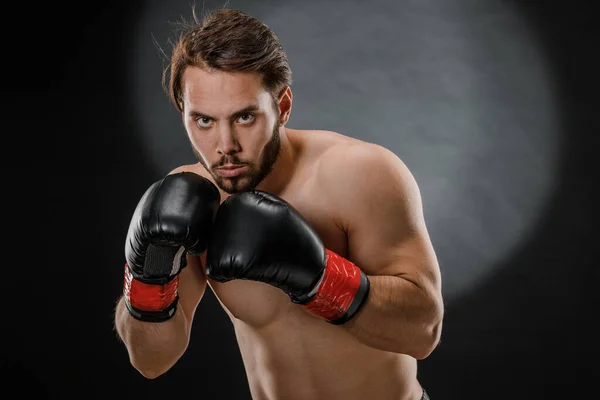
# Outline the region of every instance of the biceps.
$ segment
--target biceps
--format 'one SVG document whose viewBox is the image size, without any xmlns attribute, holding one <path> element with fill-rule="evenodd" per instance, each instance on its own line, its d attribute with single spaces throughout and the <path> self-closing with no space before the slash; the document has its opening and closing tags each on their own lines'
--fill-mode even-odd
<svg viewBox="0 0 600 400">
<path fill-rule="evenodd" d="M 375 275 L 401 276 L 413 281 L 428 281 L 435 286 L 439 283 L 439 267 L 431 241 L 426 232 L 414 231 L 401 237 L 390 235 L 382 235 L 375 231 L 366 229 L 349 238 L 350 252 L 354 262 L 364 270 L 366 274 Z"/>
<path fill-rule="evenodd" d="M 179 280 L 179 303 L 190 326 L 194 316 L 197 307 L 205 292 L 207 284 L 207 279 L 202 266 L 200 258 L 187 254 L 187 265 L 181 272 Z"/>
<path fill-rule="evenodd" d="M 409 238 L 397 246 L 392 251 L 392 258 L 397 261 L 391 264 L 390 268 L 393 275 L 403 276 L 423 288 L 427 288 L 438 291 L 440 287 L 441 280 L 439 267 L 436 255 L 430 239 L 425 232 Z"/>
</svg>

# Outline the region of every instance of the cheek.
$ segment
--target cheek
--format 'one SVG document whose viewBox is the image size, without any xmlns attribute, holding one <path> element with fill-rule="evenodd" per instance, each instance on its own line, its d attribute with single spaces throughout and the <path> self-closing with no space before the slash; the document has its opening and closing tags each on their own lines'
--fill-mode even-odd
<svg viewBox="0 0 600 400">
<path fill-rule="evenodd" d="M 268 128 L 267 124 L 261 124 L 260 126 L 256 126 L 251 135 L 246 135 L 245 138 L 247 139 L 246 146 L 242 145 L 243 148 L 251 149 L 254 154 L 258 154 L 262 151 L 264 147 L 270 139 L 273 131 Z"/>
<path fill-rule="evenodd" d="M 195 121 L 186 121 L 184 125 L 189 140 L 191 144 L 199 150 L 206 147 L 208 143 L 208 138 L 209 140 L 207 133 L 199 132 L 195 125 Z"/>
<path fill-rule="evenodd" d="M 197 138 L 193 140 L 192 145 L 194 148 L 195 152 L 199 154 L 209 165 L 213 163 L 220 158 L 219 154 L 215 151 L 215 147 L 208 141 L 208 138 Z"/>
<path fill-rule="evenodd" d="M 211 138 L 207 135 L 203 135 L 199 133 L 189 129 L 187 129 L 187 134 L 190 144 L 195 152 L 199 153 L 204 159 L 209 160 L 211 159 L 210 154 L 212 154 L 211 149 L 213 148 L 211 142 L 210 143 Z"/>
</svg>

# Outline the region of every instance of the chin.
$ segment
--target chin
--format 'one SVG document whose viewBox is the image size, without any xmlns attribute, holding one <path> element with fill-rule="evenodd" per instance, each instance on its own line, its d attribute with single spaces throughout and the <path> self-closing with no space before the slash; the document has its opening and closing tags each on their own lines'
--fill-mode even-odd
<svg viewBox="0 0 600 400">
<path fill-rule="evenodd" d="M 219 188 L 228 194 L 234 194 L 251 190 L 255 188 L 255 186 L 251 185 L 253 179 L 247 177 L 233 179 L 221 178 L 215 181 Z"/>
</svg>

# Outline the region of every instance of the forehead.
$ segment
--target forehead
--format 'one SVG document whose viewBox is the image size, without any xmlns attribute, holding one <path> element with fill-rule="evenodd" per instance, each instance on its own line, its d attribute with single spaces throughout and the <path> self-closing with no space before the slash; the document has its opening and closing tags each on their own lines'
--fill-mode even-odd
<svg viewBox="0 0 600 400">
<path fill-rule="evenodd" d="M 205 69 L 191 66 L 185 69 L 182 79 L 182 91 L 184 104 L 188 107 L 198 107 L 205 111 L 216 109 L 226 111 L 231 108 L 245 107 L 251 104 L 263 105 L 268 106 L 270 99 L 270 95 L 263 86 L 261 77 L 258 73 L 250 72 L 228 72 Z"/>
</svg>

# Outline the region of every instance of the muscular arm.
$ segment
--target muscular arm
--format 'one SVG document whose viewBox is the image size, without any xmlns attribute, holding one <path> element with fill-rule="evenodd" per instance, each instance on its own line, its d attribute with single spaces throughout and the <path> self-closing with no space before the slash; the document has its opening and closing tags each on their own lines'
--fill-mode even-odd
<svg viewBox="0 0 600 400">
<path fill-rule="evenodd" d="M 334 171 L 338 176 L 326 176 L 329 194 L 336 197 L 336 220 L 348 235 L 348 258 L 368 275 L 371 285 L 369 297 L 358 314 L 342 327 L 368 346 L 387 351 L 408 354 L 418 359 L 426 358 L 437 345 L 440 338 L 443 315 L 443 306 L 439 266 L 425 225 L 420 195 L 416 182 L 404 164 L 392 152 L 376 145 L 363 143 L 344 150 L 342 158 L 332 154 L 328 161 L 327 171 Z"/>
<path fill-rule="evenodd" d="M 187 254 L 188 265 L 181 272 L 179 283 L 179 305 L 173 318 L 162 323 L 145 322 L 137 320 L 130 315 L 124 304 L 123 297 L 119 298 L 115 311 L 115 328 L 118 335 L 126 347 L 132 365 L 144 376 L 151 379 L 159 376 L 171 368 L 183 354 L 188 346 L 194 313 L 205 291 L 207 280 L 201 267 L 199 258 Z"/>
</svg>

